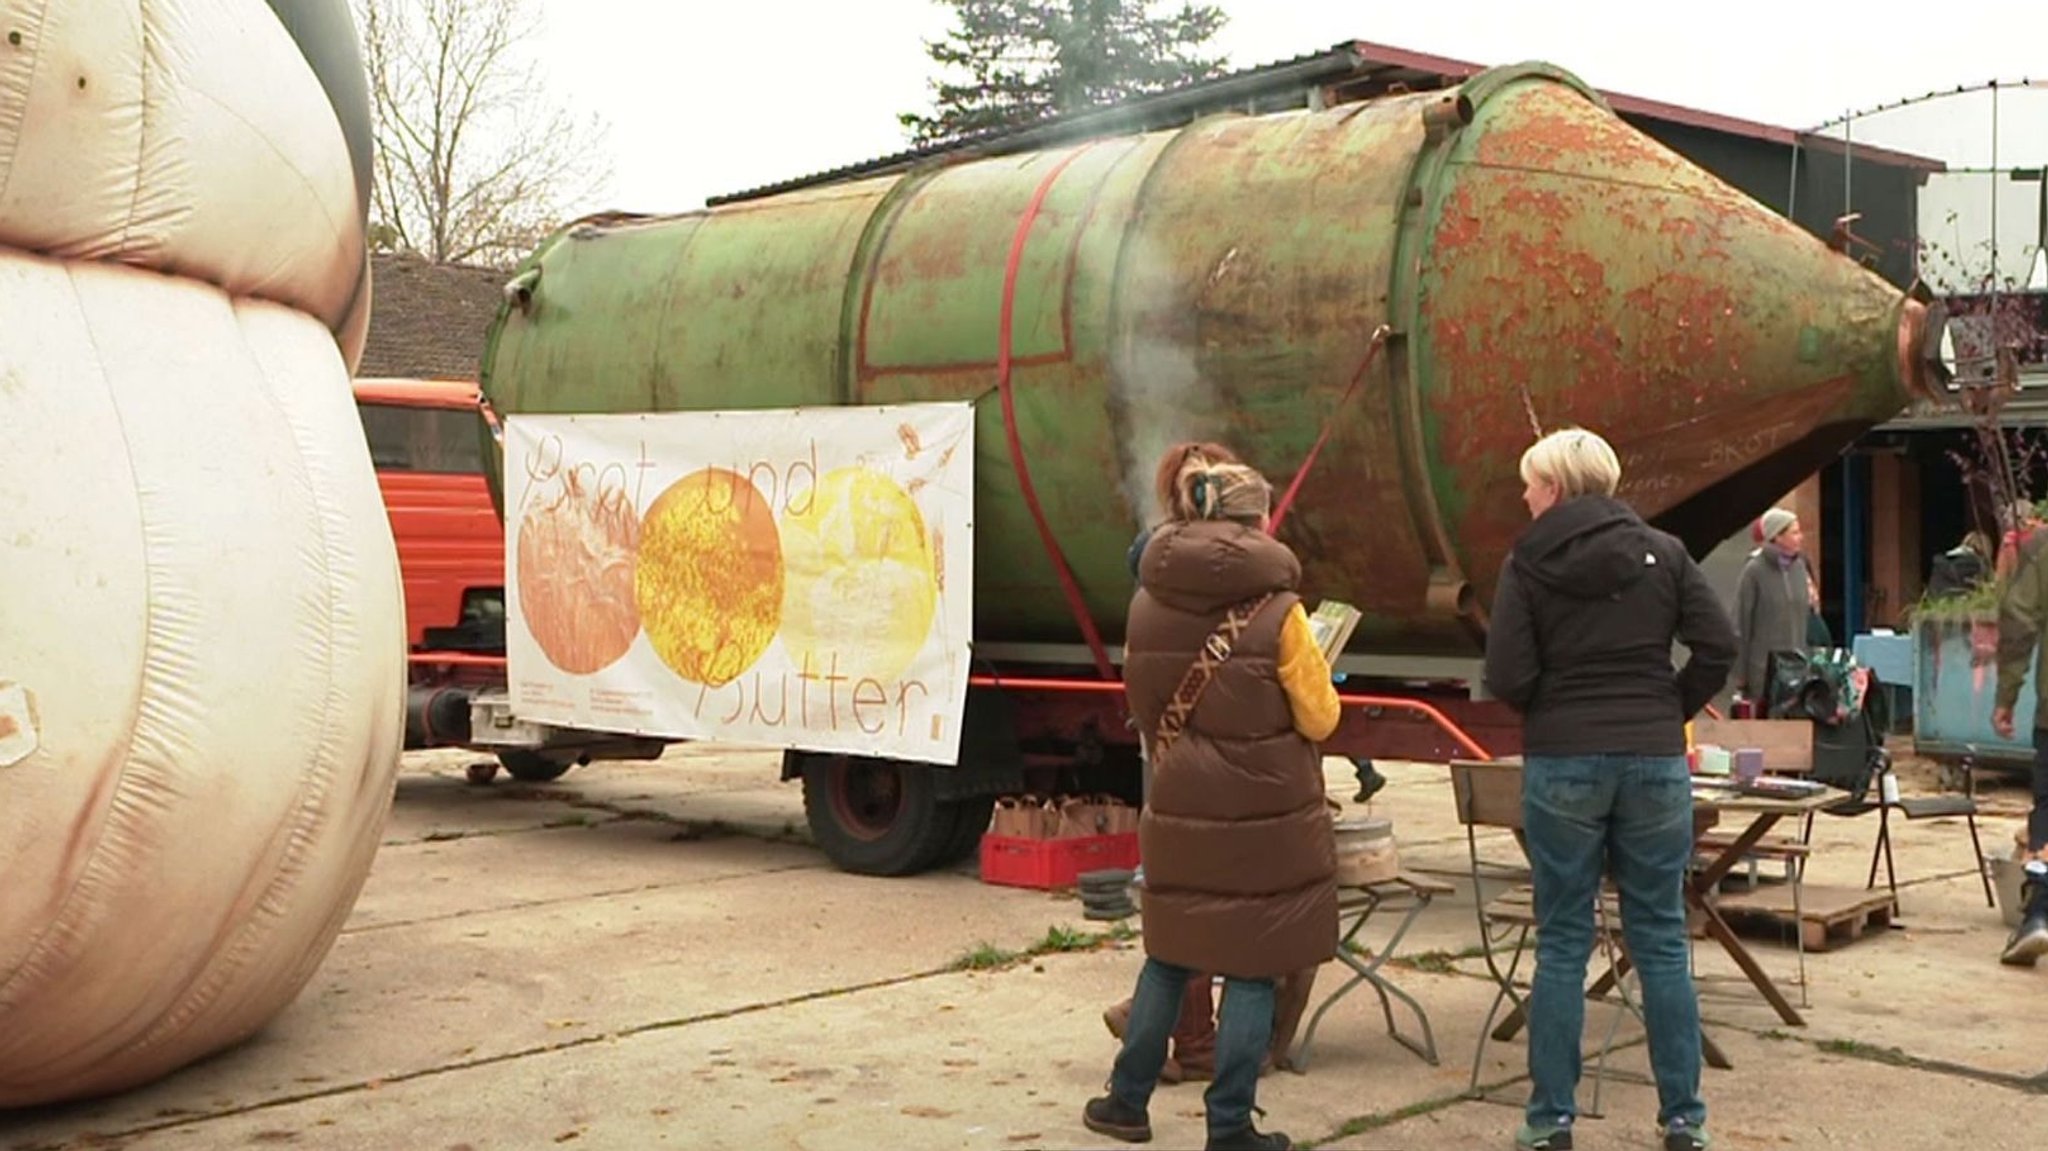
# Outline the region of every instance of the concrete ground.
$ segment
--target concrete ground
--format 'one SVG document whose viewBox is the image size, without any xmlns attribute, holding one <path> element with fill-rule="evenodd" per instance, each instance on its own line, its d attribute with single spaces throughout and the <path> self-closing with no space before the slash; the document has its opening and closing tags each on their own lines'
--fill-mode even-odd
<svg viewBox="0 0 2048 1151">
<path fill-rule="evenodd" d="M 1114 1051 L 1099 1012 L 1128 993 L 1141 955 L 1134 942 L 1082 917 L 1074 896 L 981 885 L 972 865 L 908 880 L 872 880 L 836 873 L 806 841 L 798 789 L 777 783 L 774 757 L 679 748 L 658 764 L 591 765 L 546 786 L 465 784 L 462 755 L 410 756 L 382 852 L 346 931 L 300 998 L 253 1041 L 151 1086 L 93 1104 L 0 1116 L 0 1149 L 395 1148 L 448 1151 L 542 1148 L 1113 1148 L 1078 1124 L 1080 1105 L 1101 1087 Z M 1704 1078 L 1717 1147 L 2035 1148 L 2048 1124 L 2048 1058 L 2034 1043 L 2048 996 L 2048 972 L 2005 969 L 1994 959 L 2005 930 L 1977 887 L 1963 825 L 1931 822 L 1896 829 L 1904 925 L 1809 958 L 1807 1025 L 1785 1026 L 1708 939 L 1696 946 L 1706 1018 L 1736 1066 Z M 1307 1074 L 1280 1072 L 1261 1082 L 1266 1125 L 1328 1148 L 1508 1147 L 1524 1091 L 1524 1039 L 1487 1045 L 1481 1078 L 1490 1099 L 1464 1098 L 1481 1021 L 1491 1000 L 1467 883 L 1421 918 L 1387 971 L 1427 1007 L 1443 1059 L 1433 1068 L 1389 1041 L 1370 994 L 1348 996 L 1322 1021 Z M 1394 764 L 1373 810 L 1394 820 L 1406 866 L 1457 878 L 1467 859 L 1443 767 Z M 1654 1147 L 1654 1104 L 1639 1030 L 1625 1024 L 1582 1149 Z M 1809 883 L 1861 887 L 1876 821 L 1822 819 Z M 1201 1087 L 1162 1087 L 1152 1103 L 1156 1147 L 1201 1146 Z M 2005 784 L 1986 795 L 1985 849 L 2006 851 L 2025 809 L 2025 791 Z M 1751 946 L 1797 1001 L 1794 949 L 1764 937 Z M 1350 803 L 1349 765 L 1331 761 L 1331 793 Z M 1609 1008 L 1589 1004 L 1589 1043 L 1604 1037 Z M 1340 983 L 1334 965 L 1317 982 L 1317 1003 Z"/>
</svg>

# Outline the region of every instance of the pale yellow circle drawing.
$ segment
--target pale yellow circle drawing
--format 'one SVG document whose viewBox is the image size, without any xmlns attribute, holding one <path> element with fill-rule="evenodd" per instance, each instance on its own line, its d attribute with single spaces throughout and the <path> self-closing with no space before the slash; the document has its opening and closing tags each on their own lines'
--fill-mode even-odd
<svg viewBox="0 0 2048 1151">
<path fill-rule="evenodd" d="M 933 553 L 921 513 L 911 496 L 886 474 L 859 466 L 838 469 L 819 479 L 814 500 L 785 514 L 781 526 L 785 579 L 781 640 L 794 668 L 822 675 L 837 673 L 853 683 L 865 677 L 887 686 L 904 674 L 926 642 L 937 607 L 937 591 Z"/>
</svg>

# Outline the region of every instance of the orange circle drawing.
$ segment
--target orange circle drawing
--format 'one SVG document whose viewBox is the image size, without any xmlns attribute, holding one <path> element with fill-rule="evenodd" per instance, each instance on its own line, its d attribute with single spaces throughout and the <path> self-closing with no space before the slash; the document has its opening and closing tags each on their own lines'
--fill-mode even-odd
<svg viewBox="0 0 2048 1151">
<path fill-rule="evenodd" d="M 725 468 L 705 468 L 682 477 L 659 495 L 643 517 L 634 590 L 643 627 L 657 656 L 682 679 L 715 687 L 725 685 L 755 663 L 771 643 L 779 627 L 784 583 L 782 548 L 773 514 L 765 497 L 748 478 Z"/>
<path fill-rule="evenodd" d="M 559 496 L 532 504 L 521 519 L 516 561 L 516 574 L 522 620 L 549 662 L 568 675 L 590 675 L 614 663 L 628 651 L 638 632 L 640 620 L 634 589 L 634 554 L 639 540 L 639 521 L 623 491 L 594 491 L 571 471 Z"/>
<path fill-rule="evenodd" d="M 871 679 L 885 685 L 900 678 L 915 660 L 930 633 L 937 606 L 936 564 L 921 512 L 912 497 L 888 475 L 860 466 L 831 471 L 818 482 L 814 500 L 800 513 L 786 514 L 781 524 L 788 583 L 784 601 L 782 642 L 793 665 L 822 674 L 835 672 L 851 680 Z"/>
</svg>

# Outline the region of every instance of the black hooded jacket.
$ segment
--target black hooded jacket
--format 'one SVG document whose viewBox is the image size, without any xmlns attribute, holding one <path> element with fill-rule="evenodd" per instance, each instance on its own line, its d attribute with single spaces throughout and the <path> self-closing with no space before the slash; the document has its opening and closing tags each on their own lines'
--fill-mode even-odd
<svg viewBox="0 0 2048 1151">
<path fill-rule="evenodd" d="M 1501 573 L 1487 639 L 1484 682 L 1489 693 L 1523 714 L 1526 755 L 1682 755 L 1685 750 L 1683 727 L 1722 688 L 1733 666 L 1737 639 L 1728 613 L 1678 539 L 1645 524 L 1629 506 L 1610 497 L 1586 496 L 1560 502 L 1535 520 L 1517 542 Z M 1682 670 L 1673 670 L 1672 641 L 1682 641 L 1691 652 Z"/>
</svg>

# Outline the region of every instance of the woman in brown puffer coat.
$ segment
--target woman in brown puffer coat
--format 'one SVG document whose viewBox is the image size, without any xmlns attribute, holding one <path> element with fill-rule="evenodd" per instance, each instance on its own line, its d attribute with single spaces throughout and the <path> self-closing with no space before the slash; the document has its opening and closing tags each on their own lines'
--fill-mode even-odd
<svg viewBox="0 0 2048 1151">
<path fill-rule="evenodd" d="M 1296 593 L 1301 567 L 1291 551 L 1265 533 L 1271 487 L 1249 467 L 1191 461 L 1176 482 L 1176 515 L 1146 544 L 1126 633 L 1125 687 L 1141 731 L 1147 733 L 1154 774 L 1140 830 L 1145 873 L 1143 920 L 1146 960 L 1107 1095 L 1088 1102 L 1083 1123 L 1096 1132 L 1135 1142 L 1150 1139 L 1148 1105 L 1191 971 L 1215 971 L 1226 978 L 1217 1034 L 1215 1076 L 1205 1094 L 1209 1149 L 1291 1147 L 1284 1134 L 1257 1132 L 1250 1118 L 1272 1025 L 1275 980 L 1334 957 L 1338 933 L 1334 840 L 1317 742 L 1335 730 L 1340 705 Z M 1160 740 L 1161 724 L 1188 671 L 1234 608 L 1255 609 L 1191 709 L 1176 739 Z"/>
</svg>

